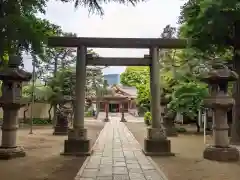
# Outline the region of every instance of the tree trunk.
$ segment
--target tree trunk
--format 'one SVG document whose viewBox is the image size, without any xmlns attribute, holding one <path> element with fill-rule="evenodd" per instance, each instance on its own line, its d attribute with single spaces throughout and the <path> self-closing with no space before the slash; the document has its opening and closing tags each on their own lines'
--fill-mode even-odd
<svg viewBox="0 0 240 180">
<path fill-rule="evenodd" d="M 196 122 L 197 132 L 200 132 L 200 126 L 197 120 L 196 120 L 195 124 Z"/>
<path fill-rule="evenodd" d="M 233 97 L 235 101 L 235 104 L 233 108 L 233 116 L 231 132 L 231 140 L 230 140 L 232 144 L 240 144 L 240 78 L 234 83 L 233 88 Z M 233 69 L 239 76 L 240 74 L 240 54 L 235 51 L 234 50 L 233 63 Z"/>
<path fill-rule="evenodd" d="M 53 107 L 53 105 L 51 103 L 49 110 L 48 109 L 48 114 L 49 118 L 48 116 L 49 120 L 52 120 L 51 111 Z"/>
<path fill-rule="evenodd" d="M 98 116 L 100 111 L 100 103 L 99 99 L 101 96 L 101 94 L 100 89 L 96 88 L 96 116 L 95 114 L 96 120 Z"/>
<path fill-rule="evenodd" d="M 28 102 L 27 107 L 28 108 L 24 109 L 23 116 L 23 123 L 29 123 L 25 121 L 27 121 L 26 117 L 26 113 L 29 109 L 30 102 L 29 104 Z"/>
<path fill-rule="evenodd" d="M 53 117 L 52 121 L 53 129 L 55 127 L 56 123 L 56 118 L 57 110 L 57 106 L 55 103 L 51 108 L 53 107 Z M 58 55 L 54 60 L 54 73 L 53 71 L 54 75 L 53 73 L 54 77 L 55 78 L 56 78 L 57 72 L 58 59 Z"/>
</svg>

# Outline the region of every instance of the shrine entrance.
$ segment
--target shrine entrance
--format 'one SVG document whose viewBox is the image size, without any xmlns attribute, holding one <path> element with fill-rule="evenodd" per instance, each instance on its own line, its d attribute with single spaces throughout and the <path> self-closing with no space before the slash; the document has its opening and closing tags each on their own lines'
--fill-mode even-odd
<svg viewBox="0 0 240 180">
<path fill-rule="evenodd" d="M 120 112 L 120 105 L 116 103 L 113 103 L 109 104 L 109 112 Z"/>
<path fill-rule="evenodd" d="M 164 130 L 160 121 L 161 116 L 160 113 L 160 97 L 159 54 L 159 49 L 181 49 L 187 47 L 187 41 L 183 39 L 172 39 L 150 38 L 99 38 L 77 37 L 50 37 L 47 44 L 52 47 L 66 47 L 77 48 L 76 77 L 75 108 L 73 124 L 73 129 L 70 129 L 68 133 L 68 140 L 65 140 L 64 147 L 64 154 L 71 155 L 90 155 L 90 142 L 87 136 L 87 129 L 84 128 L 84 111 L 85 95 L 86 65 L 99 66 L 150 66 L 150 84 L 151 100 L 151 106 L 152 122 L 151 127 L 147 129 L 147 136 L 145 139 L 143 152 L 147 155 L 172 155 L 171 150 L 171 145 L 165 134 Z M 87 53 L 87 48 L 124 48 L 145 49 L 149 49 L 149 53 L 143 57 L 130 58 L 128 57 L 124 58 L 114 57 L 94 57 Z M 106 115 L 106 119 L 108 119 L 109 105 L 108 106 L 109 101 L 105 101 Z M 121 122 L 125 121 L 123 107 L 122 110 L 122 115 Z"/>
</svg>

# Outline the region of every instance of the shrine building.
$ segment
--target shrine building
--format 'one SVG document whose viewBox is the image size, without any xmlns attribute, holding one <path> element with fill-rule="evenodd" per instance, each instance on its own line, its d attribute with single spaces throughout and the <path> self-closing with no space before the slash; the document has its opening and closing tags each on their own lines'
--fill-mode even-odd
<svg viewBox="0 0 240 180">
<path fill-rule="evenodd" d="M 100 112 L 102 112 L 106 111 L 106 107 L 107 108 L 109 112 L 121 112 L 121 108 L 123 108 L 124 112 L 129 112 L 127 113 L 135 114 L 137 111 L 136 103 L 137 93 L 137 89 L 134 87 L 128 87 L 120 85 L 113 85 L 108 88 L 113 91 L 111 95 L 104 95 L 104 96 L 100 98 Z"/>
</svg>

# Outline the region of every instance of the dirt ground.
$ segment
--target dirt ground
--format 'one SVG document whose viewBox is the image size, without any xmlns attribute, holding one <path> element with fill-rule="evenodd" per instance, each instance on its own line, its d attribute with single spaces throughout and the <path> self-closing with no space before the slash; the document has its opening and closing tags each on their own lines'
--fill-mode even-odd
<svg viewBox="0 0 240 180">
<path fill-rule="evenodd" d="M 222 163 L 203 159 L 202 154 L 205 147 L 203 140 L 203 135 L 194 135 L 187 134 L 185 135 L 180 135 L 176 137 L 169 138 L 171 141 L 172 152 L 174 152 L 176 156 L 174 157 L 151 157 L 155 162 L 163 171 L 170 180 L 239 180 L 240 174 L 240 161 L 236 163 Z M 125 124 L 128 125 L 127 126 L 141 145 L 143 146 L 143 141 L 146 136 L 146 126 L 142 123 L 135 123 L 129 122 Z M 211 138 L 209 135 L 207 138 L 207 143 L 211 143 Z"/>
<path fill-rule="evenodd" d="M 24 128 L 19 130 L 18 135 L 18 145 L 24 146 L 27 156 L 23 158 L 21 158 L 5 161 L 7 160 L 0 160 L 0 179 L 3 180 L 73 180 L 77 173 L 81 167 L 86 157 L 73 157 L 61 156 L 60 153 L 63 149 L 64 140 L 68 137 L 66 136 L 53 136 L 52 134 L 53 130 L 52 127 L 38 127 L 34 129 L 34 134 L 29 136 L 29 129 Z M 104 126 L 104 123 L 100 122 L 92 121 L 94 122 L 86 122 L 86 126 L 88 129 L 88 136 L 91 140 L 91 146 L 94 144 L 100 132 Z"/>
</svg>

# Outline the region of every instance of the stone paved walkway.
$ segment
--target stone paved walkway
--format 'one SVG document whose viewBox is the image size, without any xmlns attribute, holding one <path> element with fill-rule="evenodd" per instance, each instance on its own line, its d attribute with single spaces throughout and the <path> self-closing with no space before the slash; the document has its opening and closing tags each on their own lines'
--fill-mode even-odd
<svg viewBox="0 0 240 180">
<path fill-rule="evenodd" d="M 151 162 L 148 157 L 143 154 L 140 146 L 136 140 L 128 129 L 124 123 L 119 122 L 121 118 L 117 117 L 110 117 L 111 121 L 106 124 L 94 148 L 94 151 L 92 155 L 88 160 L 84 167 L 81 168 L 81 169 L 75 178 L 75 180 L 167 180 L 163 173 L 157 170 Z"/>
</svg>

